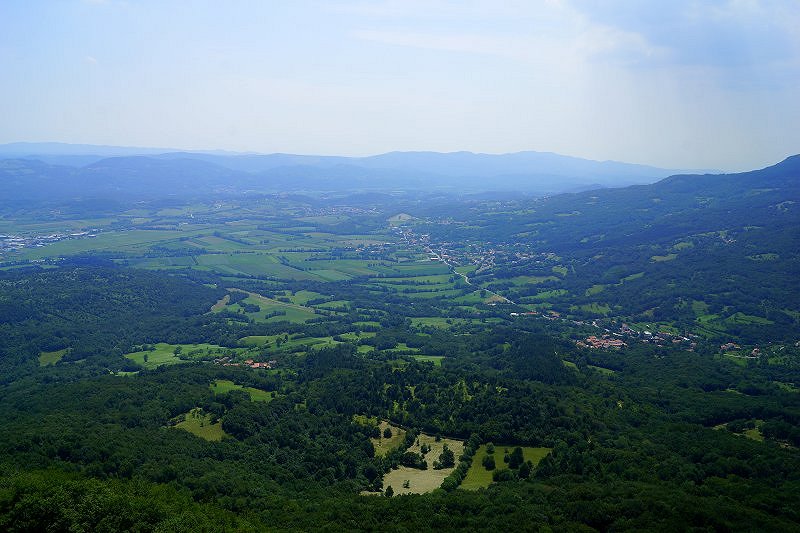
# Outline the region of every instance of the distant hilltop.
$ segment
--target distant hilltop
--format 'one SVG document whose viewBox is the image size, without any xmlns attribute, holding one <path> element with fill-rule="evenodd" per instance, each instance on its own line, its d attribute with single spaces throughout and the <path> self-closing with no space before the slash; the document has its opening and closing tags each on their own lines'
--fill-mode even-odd
<svg viewBox="0 0 800 533">
<path fill-rule="evenodd" d="M 450 190 L 459 192 L 518 191 L 539 195 L 546 195 L 600 188 L 652 183 L 667 176 L 696 171 L 681 169 L 669 169 L 612 161 L 596 161 L 550 153 L 530 151 L 496 155 L 467 152 L 393 152 L 365 157 L 238 153 L 218 151 L 174 151 L 163 149 L 51 143 L 13 143 L 0 146 L 0 160 L 17 160 L 41 163 L 27 170 L 44 175 L 58 175 L 81 186 L 104 185 L 123 190 L 137 180 L 159 189 L 172 183 L 176 194 L 185 186 L 194 190 L 199 186 L 228 190 L 324 190 L 401 188 Z M 126 183 L 113 185 L 120 180 Z"/>
</svg>

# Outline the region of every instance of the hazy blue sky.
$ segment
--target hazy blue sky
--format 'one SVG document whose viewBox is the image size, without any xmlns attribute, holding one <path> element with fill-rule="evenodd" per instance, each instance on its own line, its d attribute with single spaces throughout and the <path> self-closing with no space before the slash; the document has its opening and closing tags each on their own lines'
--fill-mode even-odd
<svg viewBox="0 0 800 533">
<path fill-rule="evenodd" d="M 800 0 L 625 0 L 349 1 L 1 0 L 0 9 L 0 142 L 43 141 L 269 152 L 363 155 L 395 150 L 475 151 L 494 153 L 528 150 L 549 151 L 596 159 L 613 159 L 671 167 L 742 169 L 763 166 L 800 151 Z"/>
</svg>

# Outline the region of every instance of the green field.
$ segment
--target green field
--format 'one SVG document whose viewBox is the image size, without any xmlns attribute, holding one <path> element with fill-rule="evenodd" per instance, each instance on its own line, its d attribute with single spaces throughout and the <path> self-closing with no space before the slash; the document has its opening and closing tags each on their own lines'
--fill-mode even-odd
<svg viewBox="0 0 800 533">
<path fill-rule="evenodd" d="M 434 366 L 441 366 L 442 360 L 446 357 L 442 356 L 420 355 L 412 355 L 411 357 L 417 361 L 424 362 L 428 362 L 433 363 Z"/>
<path fill-rule="evenodd" d="M 248 297 L 244 299 L 241 303 L 255 305 L 259 306 L 259 311 L 255 312 L 246 312 L 243 306 L 238 303 L 221 306 L 215 305 L 212 310 L 216 312 L 224 310 L 235 313 L 240 313 L 257 322 L 265 322 L 269 323 L 285 321 L 295 323 L 302 323 L 314 318 L 317 316 L 313 308 L 303 306 L 291 303 L 286 303 L 254 293 L 248 293 Z M 246 292 L 236 289 L 235 292 Z"/>
<path fill-rule="evenodd" d="M 174 427 L 191 433 L 207 441 L 219 441 L 227 435 L 222 428 L 222 424 L 220 420 L 212 424 L 212 415 L 203 413 L 201 408 L 194 408 L 183 416 L 185 417 L 183 421 L 177 423 Z"/>
<path fill-rule="evenodd" d="M 651 257 L 651 261 L 656 262 L 665 262 L 674 260 L 677 258 L 677 254 L 673 253 L 669 253 L 671 254 L 661 255 L 656 255 Z"/>
<path fill-rule="evenodd" d="M 384 456 L 390 451 L 401 445 L 405 439 L 406 431 L 401 428 L 392 425 L 386 421 L 380 421 L 379 425 L 380 437 L 376 439 L 370 439 L 374 447 L 376 456 Z M 392 435 L 389 439 L 383 437 L 383 434 L 386 428 L 390 428 Z"/>
<path fill-rule="evenodd" d="M 473 457 L 471 466 L 460 486 L 460 488 L 467 490 L 476 490 L 480 488 L 488 487 L 493 481 L 492 476 L 494 471 L 489 471 L 483 466 L 482 462 L 487 453 L 487 447 L 485 444 L 480 446 Z M 522 447 L 524 460 L 531 461 L 535 468 L 539 461 L 551 452 L 551 448 L 531 447 Z M 516 445 L 496 444 L 494 453 L 497 469 L 503 469 L 505 466 L 503 462 L 503 457 L 506 450 L 511 451 Z"/>
<path fill-rule="evenodd" d="M 585 291 L 585 296 L 591 296 L 599 293 L 606 289 L 606 285 L 600 284 L 596 284 L 591 287 Z"/>
<path fill-rule="evenodd" d="M 606 304 L 599 304 L 595 302 L 591 302 L 593 303 L 578 305 L 580 306 L 571 306 L 570 309 L 572 311 L 579 309 L 588 313 L 605 316 L 611 312 L 611 308 Z"/>
<path fill-rule="evenodd" d="M 45 352 L 40 352 L 38 357 L 39 365 L 42 366 L 54 365 L 60 361 L 69 349 L 62 349 L 57 351 Z"/>
<path fill-rule="evenodd" d="M 248 350 L 240 348 L 228 348 L 215 345 L 202 343 L 198 344 L 176 344 L 158 343 L 153 346 L 154 350 L 142 350 L 126 354 L 124 356 L 141 366 L 148 369 L 152 369 L 164 365 L 181 364 L 194 361 L 209 360 L 219 357 L 240 355 Z M 180 353 L 176 354 L 175 350 L 180 346 Z"/>
<path fill-rule="evenodd" d="M 273 398 L 273 393 L 271 392 L 251 387 L 246 387 L 229 380 L 216 380 L 210 384 L 211 390 L 216 394 L 223 394 L 235 390 L 241 390 L 246 392 L 249 394 L 251 401 L 270 402 Z"/>
<path fill-rule="evenodd" d="M 432 449 L 424 456 L 428 464 L 428 470 L 421 470 L 402 466 L 387 473 L 383 478 L 384 488 L 392 486 L 395 494 L 422 494 L 430 492 L 440 487 L 445 478 L 453 472 L 454 467 L 437 470 L 433 468 L 433 462 L 437 460 L 442 451 L 445 444 L 454 452 L 457 465 L 459 457 L 463 454 L 464 446 L 463 441 L 443 438 L 437 442 L 434 436 L 425 434 L 419 434 L 418 442 L 407 450 L 416 453 L 421 453 L 421 445 L 426 444 Z M 402 486 L 408 481 L 408 487 Z"/>
</svg>

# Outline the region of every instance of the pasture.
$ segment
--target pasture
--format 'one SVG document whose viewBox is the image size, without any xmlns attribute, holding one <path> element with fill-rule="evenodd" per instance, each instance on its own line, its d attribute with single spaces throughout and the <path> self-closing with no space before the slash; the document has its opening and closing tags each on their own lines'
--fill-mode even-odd
<svg viewBox="0 0 800 533">
<path fill-rule="evenodd" d="M 211 390 L 216 394 L 223 394 L 235 390 L 241 390 L 249 394 L 251 401 L 265 402 L 269 402 L 274 398 L 272 392 L 252 387 L 246 387 L 229 380 L 215 380 L 210 385 Z"/>
<path fill-rule="evenodd" d="M 415 360 L 421 362 L 426 362 L 431 363 L 435 366 L 441 366 L 442 360 L 446 357 L 442 356 L 420 355 L 412 355 L 411 357 Z"/>
<path fill-rule="evenodd" d="M 244 306 L 238 303 L 225 305 L 220 307 L 215 304 L 215 308 L 211 310 L 217 312 L 224 310 L 236 313 L 240 313 L 257 322 L 268 322 L 266 323 L 286 321 L 294 323 L 302 323 L 316 317 L 316 313 L 313 308 L 295 304 L 283 302 L 250 292 L 246 298 L 240 303 L 258 306 L 259 310 L 254 312 L 247 312 Z M 245 292 L 238 289 L 231 289 L 232 291 L 244 293 Z"/>
<path fill-rule="evenodd" d="M 204 413 L 201 408 L 193 408 L 190 412 L 180 416 L 184 419 L 177 423 L 174 427 L 188 432 L 207 441 L 220 441 L 227 435 L 222 428 L 222 421 L 212 422 L 212 415 Z"/>
<path fill-rule="evenodd" d="M 458 440 L 442 438 L 437 442 L 434 436 L 420 433 L 417 442 L 407 450 L 416 453 L 421 453 L 421 446 L 427 444 L 431 449 L 424 456 L 428 464 L 428 470 L 421 470 L 402 466 L 385 474 L 383 481 L 384 489 L 390 485 L 393 489 L 395 494 L 422 494 L 430 492 L 440 487 L 445 478 L 453 472 L 454 467 L 436 470 L 433 467 L 433 462 L 437 460 L 442 451 L 445 444 L 453 451 L 457 463 L 464 450 L 464 443 Z M 409 487 L 403 487 L 407 480 Z"/>
<path fill-rule="evenodd" d="M 233 357 L 246 352 L 246 349 L 238 348 L 228 348 L 216 345 L 203 343 L 195 344 L 176 344 L 158 343 L 149 347 L 150 349 L 144 349 L 123 355 L 146 369 L 153 369 L 163 365 L 181 364 L 195 361 L 208 360 L 225 356 Z"/>
<path fill-rule="evenodd" d="M 45 366 L 54 365 L 60 361 L 66 353 L 68 349 L 65 348 L 60 350 L 47 352 L 40 352 L 38 359 L 40 366 Z"/>
<path fill-rule="evenodd" d="M 487 487 L 493 483 L 493 471 L 486 470 L 482 463 L 487 454 L 487 445 L 483 444 L 478 449 L 473 457 L 471 466 L 460 486 L 460 488 L 467 490 L 475 490 Z M 523 452 L 524 461 L 531 461 L 534 467 L 547 455 L 551 452 L 551 448 L 533 447 L 521 447 Z M 510 453 L 516 446 L 514 445 L 496 444 L 494 453 L 497 471 L 507 468 L 503 461 L 503 457 L 506 452 Z"/>
<path fill-rule="evenodd" d="M 376 456 L 384 456 L 390 451 L 396 448 L 402 444 L 406 435 L 406 431 L 396 426 L 391 425 L 389 422 L 383 420 L 379 422 L 378 426 L 380 433 L 380 437 L 376 439 L 374 438 L 370 439 L 374 447 Z M 388 428 L 392 431 L 392 436 L 389 438 L 384 438 L 384 431 Z"/>
</svg>

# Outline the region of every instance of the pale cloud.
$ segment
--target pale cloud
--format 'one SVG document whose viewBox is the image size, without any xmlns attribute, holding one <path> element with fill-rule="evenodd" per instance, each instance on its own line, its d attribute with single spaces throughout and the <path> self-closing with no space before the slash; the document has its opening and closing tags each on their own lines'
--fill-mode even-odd
<svg viewBox="0 0 800 533">
<path fill-rule="evenodd" d="M 643 41 L 664 52 L 658 55 L 659 64 L 689 64 L 723 68 L 736 68 L 749 65 L 763 67 L 771 64 L 796 58 L 798 50 L 800 11 L 796 0 L 757 1 L 753 0 L 674 0 L 659 3 L 657 9 L 649 2 L 633 2 L 626 0 L 571 0 L 571 6 L 595 23 L 639 35 Z"/>
</svg>

